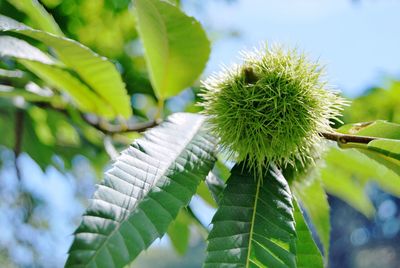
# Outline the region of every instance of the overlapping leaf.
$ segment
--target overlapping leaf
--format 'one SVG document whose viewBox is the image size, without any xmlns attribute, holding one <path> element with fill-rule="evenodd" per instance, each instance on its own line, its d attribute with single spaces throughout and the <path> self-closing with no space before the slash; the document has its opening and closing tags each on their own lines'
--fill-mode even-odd
<svg viewBox="0 0 400 268">
<path fill-rule="evenodd" d="M 111 106 L 114 112 L 114 116 L 130 117 L 132 113 L 129 96 L 128 96 L 123 82 L 120 75 L 114 65 L 105 58 L 100 56 L 81 44 L 73 40 L 63 37 L 58 36 L 38 30 L 33 29 L 10 18 L 0 15 L 0 31 L 12 31 L 36 39 L 53 48 L 61 61 L 67 66 L 72 69 L 100 96 Z"/>
<path fill-rule="evenodd" d="M 325 190 L 329 193 L 338 197 L 346 202 L 353 207 L 367 216 L 370 217 L 373 215 L 375 210 L 371 202 L 365 192 L 365 183 L 353 179 L 352 172 L 336 167 L 332 165 L 328 165 L 328 166 L 321 169 L 321 178 L 323 182 Z"/>
<path fill-rule="evenodd" d="M 400 140 L 381 139 L 379 140 L 374 140 L 368 143 L 368 149 L 369 149 L 389 158 L 400 161 Z"/>
<path fill-rule="evenodd" d="M 37 28 L 50 33 L 58 35 L 63 35 L 62 31 L 57 24 L 54 19 L 38 1 L 39 0 L 7 0 L 18 9 L 23 12 L 29 17 L 31 21 Z"/>
<path fill-rule="evenodd" d="M 222 197 L 222 194 L 225 187 L 225 185 L 224 181 L 217 176 L 214 171 L 211 171 L 206 178 L 205 183 L 210 193 L 216 204 L 218 204 Z"/>
<path fill-rule="evenodd" d="M 292 188 L 294 193 L 301 203 L 307 212 L 316 231 L 322 243 L 324 250 L 324 255 L 326 260 L 328 260 L 330 239 L 330 209 L 325 190 L 323 188 L 322 184 L 318 178 L 314 177 L 308 180 L 296 181 L 293 183 Z"/>
<path fill-rule="evenodd" d="M 397 160 L 378 153 L 373 151 L 365 150 L 358 150 L 360 151 L 367 156 L 372 159 L 391 170 L 399 176 L 400 176 L 400 161 Z"/>
<path fill-rule="evenodd" d="M 23 59 L 40 62 L 44 64 L 55 65 L 57 64 L 57 61 L 49 55 L 34 47 L 28 43 L 22 40 L 9 36 L 0 36 L 0 56 L 14 57 L 19 59 Z"/>
<path fill-rule="evenodd" d="M 67 93 L 80 110 L 97 114 L 106 117 L 112 117 L 114 113 L 113 112 L 105 101 L 97 95 L 78 79 L 71 74 L 66 70 L 62 68 L 62 64 L 52 57 L 26 42 L 16 38 L 8 36 L 0 36 L 0 56 L 6 56 L 13 57 L 19 60 L 25 67 L 38 76 L 48 84 L 58 89 Z"/>
<path fill-rule="evenodd" d="M 400 139 L 400 125 L 398 124 L 380 120 L 370 123 L 366 123 L 357 124 L 353 125 L 353 126 L 348 132 L 352 134 L 354 134 L 368 136 L 378 137 L 390 139 Z"/>
<path fill-rule="evenodd" d="M 363 186 L 370 181 L 374 181 L 384 190 L 397 196 L 400 196 L 400 177 L 391 170 L 384 166 L 372 160 L 357 150 L 351 149 L 342 150 L 337 148 L 332 148 L 327 154 L 325 158 L 326 164 L 334 169 L 343 171 L 349 174 L 351 180 L 359 181 Z"/>
<path fill-rule="evenodd" d="M 302 212 L 296 200 L 293 200 L 294 208 L 294 214 L 296 225 L 296 232 L 297 236 L 296 245 L 296 260 L 297 268 L 310 268 L 308 267 L 317 268 L 324 268 L 324 263 L 321 254 L 313 239 L 312 235 L 306 223 Z"/>
<path fill-rule="evenodd" d="M 39 62 L 24 60 L 19 61 L 28 69 L 39 77 L 49 85 L 61 91 L 65 91 L 81 111 L 85 112 L 89 112 L 108 118 L 113 117 L 115 114 L 111 108 L 105 100 L 97 95 L 78 79 L 66 70 L 58 67 L 45 64 Z"/>
<path fill-rule="evenodd" d="M 200 183 L 212 168 L 215 158 L 213 154 L 215 147 L 215 140 L 205 129 L 205 118 L 199 115 L 191 114 L 173 114 L 168 120 L 157 127 L 145 133 L 144 137 L 137 140 L 118 157 L 111 170 L 106 173 L 106 178 L 98 187 L 84 216 L 81 224 L 75 233 L 75 239 L 70 249 L 66 267 L 122 267 L 132 261 L 141 251 L 145 249 L 156 239 L 164 235 L 169 225 L 176 217 L 180 209 L 188 203 Z"/>
<path fill-rule="evenodd" d="M 344 133 L 349 133 L 354 135 L 373 136 L 371 137 L 385 138 L 382 140 L 375 140 L 368 143 L 365 149 L 359 149 L 360 151 L 372 159 L 385 166 L 400 175 L 400 124 L 393 123 L 385 121 L 380 120 L 373 122 L 361 123 L 343 126 L 338 130 Z"/>
<path fill-rule="evenodd" d="M 294 218 L 294 210 L 292 202 L 292 196 L 286 181 L 278 170 L 273 169 L 262 179 L 257 179 L 238 164 L 233 169 L 224 192 L 219 208 L 213 219 L 213 228 L 208 237 L 209 244 L 207 250 L 207 256 L 204 267 L 208 268 L 217 267 L 296 267 L 295 245 L 296 241 L 296 236 Z"/>
</svg>

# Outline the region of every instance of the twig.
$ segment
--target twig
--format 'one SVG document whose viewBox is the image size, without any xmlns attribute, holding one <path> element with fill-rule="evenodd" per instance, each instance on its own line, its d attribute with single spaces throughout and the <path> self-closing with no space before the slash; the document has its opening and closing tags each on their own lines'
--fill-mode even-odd
<svg viewBox="0 0 400 268">
<path fill-rule="evenodd" d="M 155 120 L 141 123 L 137 123 L 117 124 L 111 124 L 108 122 L 104 120 L 100 119 L 97 118 L 93 119 L 88 116 L 84 114 L 81 114 L 81 116 L 85 122 L 86 122 L 97 129 L 107 134 L 112 134 L 128 132 L 140 132 L 144 131 L 149 128 L 153 127 L 159 124 L 159 122 Z"/>
<path fill-rule="evenodd" d="M 94 116 L 90 116 L 84 113 L 80 113 L 81 118 L 87 123 L 102 132 L 106 134 L 113 134 L 129 132 L 142 132 L 150 128 L 158 125 L 162 120 L 154 120 L 146 122 L 135 123 L 119 124 L 112 124 L 105 120 L 101 118 Z M 42 108 L 55 110 L 68 116 L 69 115 L 67 110 L 61 108 L 55 107 L 48 103 L 42 102 L 38 102 L 35 104 Z"/>
<path fill-rule="evenodd" d="M 24 111 L 20 109 L 17 109 L 15 115 L 15 135 L 14 152 L 15 158 L 14 162 L 16 174 L 19 181 L 21 181 L 22 178 L 20 169 L 18 163 L 18 156 L 20 155 L 22 147 L 23 129 L 24 131 L 23 125 L 24 127 Z"/>
<path fill-rule="evenodd" d="M 353 143 L 366 144 L 374 140 L 378 139 L 380 139 L 376 137 L 364 136 L 360 136 L 345 134 L 343 134 L 335 132 L 321 132 L 320 135 L 329 140 L 335 141 L 341 144 Z"/>
</svg>

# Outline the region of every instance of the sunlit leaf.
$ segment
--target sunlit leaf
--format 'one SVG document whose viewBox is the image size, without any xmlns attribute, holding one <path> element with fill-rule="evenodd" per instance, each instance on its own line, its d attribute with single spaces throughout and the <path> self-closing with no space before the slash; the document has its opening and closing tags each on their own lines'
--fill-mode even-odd
<svg viewBox="0 0 400 268">
<path fill-rule="evenodd" d="M 195 193 L 199 183 L 204 179 L 213 166 L 214 161 L 215 139 L 209 134 L 205 125 L 205 118 L 199 115 L 182 113 L 173 115 L 160 125 L 146 132 L 143 137 L 138 139 L 117 158 L 111 169 L 106 174 L 105 180 L 99 184 L 80 225 L 75 232 L 75 239 L 69 251 L 69 255 L 66 266 L 71 267 L 79 266 L 86 267 L 100 266 L 105 267 L 123 267 L 136 258 L 139 253 L 151 245 L 154 240 L 163 236 L 167 231 L 169 225 L 177 216 L 180 209 L 188 204 L 191 198 Z"/>
<path fill-rule="evenodd" d="M 371 202 L 367 196 L 365 192 L 365 183 L 354 179 L 352 172 L 344 169 L 339 168 L 333 165 L 328 165 L 320 170 L 321 176 L 324 186 L 325 190 L 329 193 L 338 197 L 343 200 L 356 209 L 368 217 L 371 217 L 374 213 L 375 210 Z"/>
<path fill-rule="evenodd" d="M 0 31 L 12 31 L 36 39 L 53 48 L 61 61 L 67 66 L 72 69 L 98 94 L 112 106 L 115 116 L 119 115 L 128 118 L 132 114 L 129 95 L 128 96 L 123 82 L 120 75 L 114 65 L 105 58 L 100 56 L 81 44 L 73 40 L 63 37 L 58 36 L 38 30 L 33 29 L 10 18 L 0 15 Z"/>
<path fill-rule="evenodd" d="M 378 121 L 361 123 L 351 124 L 345 125 L 338 129 L 341 133 L 350 133 L 348 134 L 367 136 L 384 138 L 391 139 L 400 139 L 400 124 L 393 123 L 381 120 L 376 120 Z"/>
<path fill-rule="evenodd" d="M 299 181 L 300 182 L 295 181 L 292 186 L 293 191 L 307 212 L 311 220 L 312 224 L 315 228 L 324 248 L 324 255 L 326 260 L 328 260 L 329 249 L 330 241 L 330 209 L 326 194 L 321 183 L 317 178 L 312 178 L 314 179 Z"/>
<path fill-rule="evenodd" d="M 327 154 L 325 158 L 327 165 L 339 170 L 339 169 L 349 174 L 353 180 L 357 180 L 364 185 L 370 181 L 374 181 L 384 190 L 397 196 L 400 196 L 400 177 L 391 170 L 369 158 L 355 149 L 349 149 L 343 150 L 335 148 L 332 148 Z"/>
<path fill-rule="evenodd" d="M 65 91 L 72 99 L 79 109 L 85 112 L 89 112 L 108 118 L 112 117 L 114 114 L 107 102 L 101 98 L 92 91 L 82 82 L 67 71 L 61 68 L 37 62 L 24 60 L 19 60 L 23 65 L 51 86 L 61 91 Z"/>
<path fill-rule="evenodd" d="M 205 33 L 200 24 L 193 18 L 186 15 L 173 5 L 167 2 L 158 0 L 135 0 L 135 4 L 138 30 L 145 49 L 145 56 L 152 84 L 158 98 L 162 100 L 175 95 L 193 83 L 199 76 L 205 67 L 210 51 L 210 45 Z"/>
<path fill-rule="evenodd" d="M 368 143 L 368 149 L 372 150 L 390 158 L 397 159 L 395 160 L 400 160 L 400 140 L 381 139 L 379 140 L 374 140 Z"/>
<path fill-rule="evenodd" d="M 399 176 L 400 176 L 400 161 L 386 156 L 381 154 L 380 153 L 368 150 L 359 150 L 363 153 L 370 158 L 374 160 L 382 165 L 386 166 L 386 167 L 394 172 Z"/>
<path fill-rule="evenodd" d="M 63 34 L 58 25 L 55 21 L 53 17 L 47 12 L 45 8 L 43 8 L 37 0 L 7 0 L 18 9 L 26 14 L 30 19 L 33 24 L 39 29 L 53 34 L 62 36 Z"/>
<path fill-rule="evenodd" d="M 205 180 L 205 181 L 201 182 L 201 183 L 198 188 L 197 194 L 212 207 L 216 208 L 219 201 L 222 197 L 222 193 L 224 188 L 225 188 L 225 184 L 215 173 L 215 168 L 214 166 L 214 170 L 210 171 Z"/>
<path fill-rule="evenodd" d="M 400 124 L 398 124 L 380 120 L 372 122 L 352 124 L 346 125 L 340 128 L 341 132 L 357 135 L 369 136 L 389 139 L 393 139 L 400 140 Z M 372 159 L 390 169 L 396 173 L 400 176 L 400 161 L 396 157 L 396 152 L 394 152 L 394 156 L 390 155 L 392 154 L 391 150 L 396 150 L 396 144 L 394 148 L 390 148 L 389 144 L 393 144 L 391 141 L 383 143 L 383 148 L 379 143 L 377 147 L 375 142 L 368 144 L 367 148 L 363 149 L 358 149 L 363 153 Z"/>
<path fill-rule="evenodd" d="M 14 57 L 19 59 L 23 59 L 35 61 L 40 62 L 44 64 L 55 65 L 58 63 L 54 58 L 47 54 L 43 52 L 39 49 L 22 40 L 13 37 L 7 36 L 0 36 L 0 56 Z"/>
<path fill-rule="evenodd" d="M 303 214 L 300 208 L 295 199 L 293 200 L 294 210 L 294 216 L 296 224 L 296 233 L 297 237 L 296 242 L 296 260 L 297 268 L 310 268 L 308 267 L 317 268 L 324 268 L 324 263 L 321 254 L 312 237 L 312 235 L 304 219 Z"/>
</svg>

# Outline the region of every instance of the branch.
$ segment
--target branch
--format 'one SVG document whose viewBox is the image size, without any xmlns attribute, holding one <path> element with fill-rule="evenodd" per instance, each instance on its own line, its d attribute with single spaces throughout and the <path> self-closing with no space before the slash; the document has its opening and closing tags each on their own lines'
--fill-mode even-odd
<svg viewBox="0 0 400 268">
<path fill-rule="evenodd" d="M 372 141 L 375 140 L 379 139 L 379 138 L 367 136 L 360 136 L 345 134 L 343 134 L 335 132 L 321 132 L 320 135 L 325 138 L 329 140 L 335 141 L 340 144 L 355 143 L 363 144 L 367 144 Z"/>
<path fill-rule="evenodd" d="M 84 114 L 81 114 L 82 119 L 89 124 L 104 133 L 108 134 L 112 134 L 128 132 L 134 132 L 132 131 L 140 132 L 144 131 L 149 128 L 153 127 L 159 124 L 159 120 L 155 120 L 141 123 L 136 123 L 118 124 L 112 124 L 104 120 L 97 118 L 92 118 Z"/>
<path fill-rule="evenodd" d="M 101 118 L 94 116 L 90 116 L 81 112 L 80 113 L 81 118 L 87 123 L 100 131 L 106 134 L 114 134 L 128 132 L 142 132 L 159 124 L 161 120 L 154 120 L 146 122 L 141 123 L 137 123 L 117 124 L 112 124 L 105 120 Z M 42 108 L 55 110 L 69 116 L 68 111 L 65 109 L 55 107 L 48 103 L 38 102 L 35 104 Z"/>
</svg>

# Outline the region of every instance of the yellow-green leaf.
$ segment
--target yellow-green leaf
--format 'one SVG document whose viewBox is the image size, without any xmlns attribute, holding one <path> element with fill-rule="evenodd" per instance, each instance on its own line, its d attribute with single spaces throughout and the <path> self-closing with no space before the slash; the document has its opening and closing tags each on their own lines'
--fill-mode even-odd
<svg viewBox="0 0 400 268">
<path fill-rule="evenodd" d="M 321 254 L 313 239 L 312 235 L 306 223 L 302 212 L 300 208 L 295 199 L 293 200 L 294 210 L 294 216 L 296 224 L 296 232 L 297 236 L 296 243 L 296 260 L 297 268 L 324 268 L 324 263 Z"/>
<path fill-rule="evenodd" d="M 145 52 L 145 57 L 150 75 L 150 78 L 157 97 L 162 100 L 175 95 L 193 83 L 199 76 L 203 70 L 209 57 L 210 49 L 210 45 L 205 33 L 199 22 L 180 11 L 179 8 L 167 2 L 158 0 L 135 0 L 137 23 L 137 28 L 144 46 Z"/>
<path fill-rule="evenodd" d="M 132 113 L 130 102 L 130 98 L 128 95 L 121 77 L 114 65 L 105 58 L 100 56 L 81 44 L 73 40 L 31 28 L 10 18 L 0 15 L 0 31 L 12 31 L 36 39 L 53 48 L 61 61 L 67 66 L 75 71 L 80 77 L 85 82 L 98 94 L 106 100 L 113 107 L 114 116 L 122 116 L 126 118 L 130 117 Z"/>
<path fill-rule="evenodd" d="M 294 193 L 301 203 L 307 212 L 310 218 L 312 223 L 315 228 L 320 239 L 322 243 L 324 250 L 325 259 L 328 260 L 330 239 L 330 209 L 326 193 L 320 181 L 316 178 L 310 180 L 296 181 L 292 184 Z"/>
<path fill-rule="evenodd" d="M 47 12 L 45 8 L 43 8 L 37 0 L 7 0 L 18 9 L 26 14 L 34 25 L 36 27 L 42 30 L 53 34 L 62 36 L 63 34 L 57 23 L 55 21 L 53 17 Z"/>
</svg>

